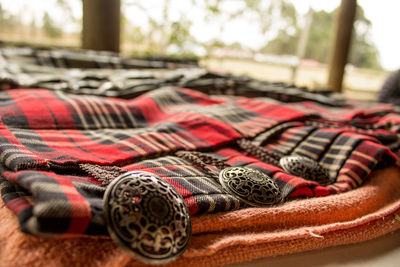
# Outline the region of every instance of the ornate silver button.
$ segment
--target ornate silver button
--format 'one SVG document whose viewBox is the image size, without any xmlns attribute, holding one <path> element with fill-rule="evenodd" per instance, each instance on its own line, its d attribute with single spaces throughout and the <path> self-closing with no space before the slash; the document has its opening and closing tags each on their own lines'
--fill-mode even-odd
<svg viewBox="0 0 400 267">
<path fill-rule="evenodd" d="M 280 190 L 274 180 L 267 175 L 256 170 L 244 167 L 230 167 L 220 171 L 219 178 L 220 183 L 224 189 L 246 203 L 253 206 L 268 206 L 276 204 L 282 201 Z"/>
<path fill-rule="evenodd" d="M 107 188 L 104 197 L 104 212 L 109 233 L 113 240 L 136 259 L 151 264 L 161 264 L 170 262 L 180 256 L 185 250 L 188 245 L 191 235 L 191 220 L 189 212 L 182 197 L 175 188 L 154 174 L 146 172 L 133 171 L 124 174 L 115 179 Z"/>
<path fill-rule="evenodd" d="M 305 179 L 315 181 L 322 185 L 330 184 L 333 182 L 330 178 L 328 170 L 322 166 L 316 161 L 307 157 L 300 156 L 294 155 L 289 156 L 285 156 L 280 159 L 280 165 L 282 166 L 283 170 L 292 175 L 304 178 Z"/>
</svg>

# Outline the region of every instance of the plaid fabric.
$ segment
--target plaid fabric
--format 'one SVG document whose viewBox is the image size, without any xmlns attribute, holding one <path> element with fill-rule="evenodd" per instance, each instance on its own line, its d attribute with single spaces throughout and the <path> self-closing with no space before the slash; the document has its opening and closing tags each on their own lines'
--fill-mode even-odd
<svg viewBox="0 0 400 267">
<path fill-rule="evenodd" d="M 136 68 L 146 69 L 163 68 L 171 68 L 197 66 L 198 64 L 197 60 L 192 58 L 145 57 L 122 57 L 117 53 L 105 51 L 79 50 L 54 49 L 23 47 L 18 48 L 14 47 L 0 49 L 0 55 L 6 59 L 14 61 L 16 60 L 22 63 L 49 67 L 62 68 L 78 68 L 82 69 L 91 68 L 102 68 L 119 69 L 123 68 L 127 69 Z"/>
<path fill-rule="evenodd" d="M 230 95 L 235 95 L 251 97 L 267 97 L 286 102 L 312 101 L 332 106 L 347 106 L 346 102 L 342 98 L 334 97 L 328 92 L 316 92 L 283 83 L 262 81 L 243 76 L 239 77 L 227 74 L 223 75 L 219 73 L 211 72 L 197 67 L 197 61 L 189 59 L 161 58 L 126 58 L 110 52 L 85 50 L 77 51 L 54 49 L 34 49 L 28 48 L 0 48 L 0 89 L 42 88 L 67 92 L 75 94 L 96 95 L 131 99 L 149 91 L 165 86 L 177 86 L 193 89 L 207 94 Z"/>
<path fill-rule="evenodd" d="M 177 150 L 200 151 L 224 159 L 228 165 L 254 168 L 275 178 L 286 200 L 301 197 L 323 196 L 347 191 L 360 185 L 368 174 L 375 168 L 395 163 L 397 157 L 389 148 L 396 152 L 400 137 L 399 131 L 400 117 L 391 106 L 376 106 L 370 109 L 347 108 L 343 109 L 331 108 L 309 102 L 284 104 L 264 98 L 224 97 L 211 96 L 187 89 L 167 86 L 131 100 L 72 95 L 63 92 L 40 89 L 30 90 L 9 90 L 0 93 L 0 150 L 1 194 L 6 205 L 17 214 L 22 231 L 39 236 L 65 236 L 85 234 L 107 234 L 103 217 L 102 200 L 105 189 L 95 177 L 91 177 L 81 166 L 85 164 L 96 166 L 118 166 L 127 171 L 140 170 L 155 173 L 175 187 L 182 195 L 192 215 L 233 210 L 246 207 L 246 204 L 225 192 L 219 184 L 202 169 L 174 155 Z M 248 138 L 264 148 L 285 154 L 305 155 L 316 160 L 326 168 L 338 180 L 334 184 L 324 187 L 315 182 L 287 174 L 279 168 L 265 163 L 235 146 L 235 141 L 241 138 Z"/>
</svg>

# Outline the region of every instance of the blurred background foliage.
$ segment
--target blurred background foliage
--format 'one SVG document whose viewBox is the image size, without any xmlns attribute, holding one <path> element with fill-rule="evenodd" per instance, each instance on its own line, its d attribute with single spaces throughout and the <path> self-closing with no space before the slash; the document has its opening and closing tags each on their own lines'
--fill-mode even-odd
<svg viewBox="0 0 400 267">
<path fill-rule="evenodd" d="M 191 7 L 197 14 L 201 14 L 205 23 L 211 24 L 221 33 L 209 40 L 200 40 L 194 30 L 195 26 L 191 17 L 192 12 L 182 9 L 175 8 L 177 3 L 172 0 L 156 0 L 158 10 L 162 13 L 154 12 L 154 8 L 145 1 L 129 0 L 122 0 L 122 35 L 123 49 L 134 54 L 161 55 L 174 54 L 179 55 L 212 56 L 216 48 L 227 48 L 252 54 L 256 53 L 282 55 L 296 55 L 299 38 L 304 27 L 304 14 L 299 14 L 292 2 L 285 0 L 264 1 L 260 0 L 236 0 L 234 6 L 230 0 L 189 0 Z M 27 16 L 31 19 L 24 18 L 27 12 L 33 12 L 28 5 L 23 11 L 16 14 L 3 9 L 0 1 L 0 33 L 22 32 L 24 36 L 36 36 L 51 39 L 76 39 L 70 44 L 79 46 L 79 33 L 82 13 L 74 12 L 74 6 L 79 5 L 79 0 L 70 1 L 66 0 L 55 0 L 54 7 L 60 12 L 44 12 L 39 20 L 36 15 Z M 327 63 L 333 34 L 336 9 L 331 12 L 321 11 L 312 11 L 312 21 L 305 51 L 305 58 L 315 60 L 321 63 Z M 351 51 L 349 62 L 355 66 L 362 68 L 381 69 L 378 51 L 370 37 L 371 22 L 365 16 L 363 9 L 358 6 Z M 243 20 L 250 21 L 252 26 L 257 28 L 261 41 L 257 48 L 250 47 L 246 44 L 247 40 L 232 42 L 228 42 L 221 37 L 227 25 L 234 22 L 239 23 Z M 75 31 L 66 31 L 64 25 L 75 25 Z M 61 11 L 62 20 L 56 17 Z"/>
</svg>

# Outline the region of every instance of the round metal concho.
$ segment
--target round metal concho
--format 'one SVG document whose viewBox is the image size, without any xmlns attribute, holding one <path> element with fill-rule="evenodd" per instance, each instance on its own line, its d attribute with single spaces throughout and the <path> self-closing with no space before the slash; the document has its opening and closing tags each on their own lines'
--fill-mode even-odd
<svg viewBox="0 0 400 267">
<path fill-rule="evenodd" d="M 290 174 L 296 176 L 301 177 L 305 179 L 315 181 L 322 185 L 330 184 L 333 182 L 330 178 L 329 173 L 327 169 L 323 167 L 316 161 L 307 157 L 294 155 L 289 156 L 285 156 L 280 159 L 280 164 L 285 171 Z"/>
<path fill-rule="evenodd" d="M 104 196 L 104 211 L 109 233 L 113 240 L 136 259 L 151 264 L 160 264 L 167 263 L 174 260 L 182 254 L 188 245 L 191 235 L 191 220 L 189 212 L 182 197 L 177 190 L 154 174 L 136 171 L 132 171 L 124 174 L 115 179 L 108 187 Z"/>
<path fill-rule="evenodd" d="M 274 180 L 267 175 L 256 170 L 244 167 L 231 167 L 220 171 L 219 178 L 220 183 L 224 189 L 246 203 L 253 206 L 268 206 L 276 204 L 282 201 L 282 198 L 280 190 Z"/>
</svg>

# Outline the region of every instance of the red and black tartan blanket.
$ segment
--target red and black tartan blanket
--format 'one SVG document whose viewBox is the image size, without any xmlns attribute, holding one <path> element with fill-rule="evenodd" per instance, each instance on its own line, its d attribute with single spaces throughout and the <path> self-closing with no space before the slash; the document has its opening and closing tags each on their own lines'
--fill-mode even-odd
<svg viewBox="0 0 400 267">
<path fill-rule="evenodd" d="M 377 105 L 370 108 L 359 107 L 331 108 L 311 102 L 285 104 L 266 98 L 250 98 L 230 96 L 211 96 L 187 89 L 167 86 L 130 100 L 68 94 L 63 92 L 38 89 L 4 91 L 0 93 L 0 144 L 1 192 L 4 202 L 18 217 L 22 231 L 39 236 L 50 236 L 92 234 L 107 234 L 103 213 L 103 196 L 105 189 L 98 177 L 87 172 L 87 165 L 100 170 L 106 166 L 118 166 L 127 171 L 137 170 L 155 173 L 176 188 L 183 197 L 192 215 L 225 211 L 245 208 L 246 204 L 229 194 L 200 168 L 174 154 L 178 150 L 199 151 L 212 154 L 232 166 L 245 166 L 256 169 L 273 177 L 280 188 L 286 202 L 294 198 L 323 196 L 347 191 L 359 186 L 373 169 L 394 164 L 397 158 L 395 153 L 400 145 L 400 116 L 390 105 Z M 287 155 L 291 154 L 306 156 L 319 162 L 335 179 L 335 183 L 326 186 L 288 174 L 278 167 L 266 163 L 236 146 L 234 141 L 245 138 L 266 149 Z"/>
</svg>

